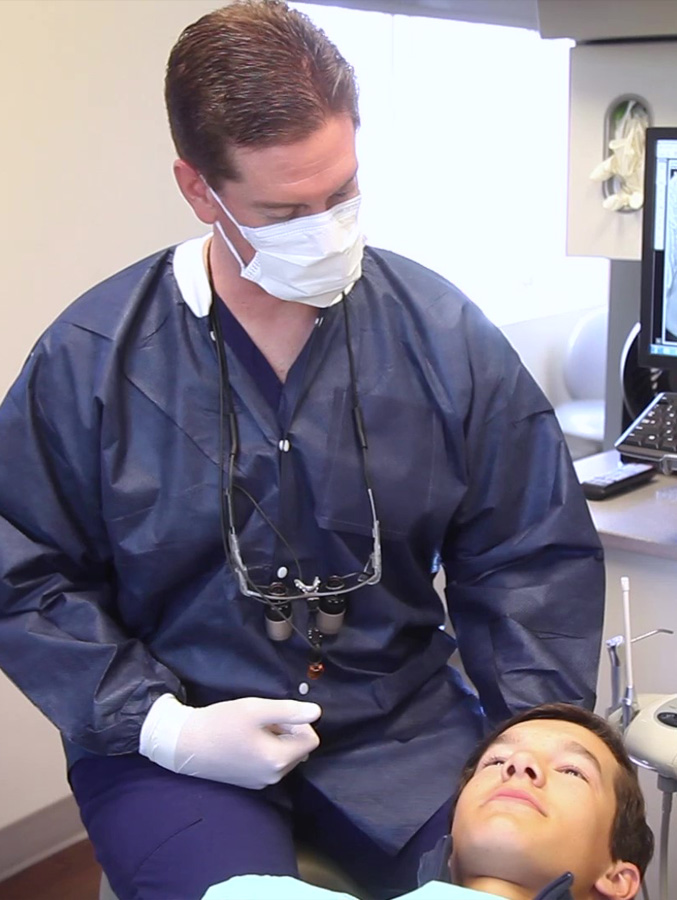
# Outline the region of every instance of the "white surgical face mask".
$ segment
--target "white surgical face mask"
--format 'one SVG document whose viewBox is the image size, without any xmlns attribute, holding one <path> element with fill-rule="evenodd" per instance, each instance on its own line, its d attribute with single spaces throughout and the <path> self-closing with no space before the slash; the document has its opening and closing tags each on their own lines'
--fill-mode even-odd
<svg viewBox="0 0 677 900">
<path fill-rule="evenodd" d="M 238 223 L 214 191 L 209 189 L 224 212 L 255 251 L 253 259 L 246 266 L 218 221 L 216 228 L 240 266 L 241 277 L 256 283 L 268 293 L 280 299 L 325 308 L 339 301 L 343 292 L 359 279 L 365 240 L 358 226 L 359 195 L 335 206 L 325 212 L 261 227 L 246 227 Z"/>
</svg>

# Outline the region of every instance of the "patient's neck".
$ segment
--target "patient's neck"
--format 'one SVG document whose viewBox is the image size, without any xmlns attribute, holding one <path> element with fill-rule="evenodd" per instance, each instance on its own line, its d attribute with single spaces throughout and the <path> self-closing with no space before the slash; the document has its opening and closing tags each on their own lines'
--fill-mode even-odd
<svg viewBox="0 0 677 900">
<path fill-rule="evenodd" d="M 463 886 L 467 888 L 497 896 L 506 900 L 533 900 L 534 893 L 532 889 L 517 885 L 512 882 L 506 881 L 492 877 L 479 876 L 474 878 L 463 880 Z"/>
</svg>

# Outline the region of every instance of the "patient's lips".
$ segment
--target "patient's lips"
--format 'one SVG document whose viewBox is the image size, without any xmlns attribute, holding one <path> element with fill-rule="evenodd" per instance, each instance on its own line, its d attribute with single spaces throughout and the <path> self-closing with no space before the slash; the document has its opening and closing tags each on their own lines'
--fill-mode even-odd
<svg viewBox="0 0 677 900">
<path fill-rule="evenodd" d="M 546 815 L 545 811 L 538 799 L 528 792 L 520 789 L 504 786 L 492 793 L 487 802 L 498 800 L 506 800 L 531 806 L 542 815 Z"/>
</svg>

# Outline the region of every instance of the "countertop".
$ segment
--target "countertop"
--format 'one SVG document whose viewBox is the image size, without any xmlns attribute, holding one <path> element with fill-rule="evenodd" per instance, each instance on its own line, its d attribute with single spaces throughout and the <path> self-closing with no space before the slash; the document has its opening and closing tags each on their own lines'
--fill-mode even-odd
<svg viewBox="0 0 677 900">
<path fill-rule="evenodd" d="M 626 550 L 653 556 L 677 560 L 677 475 L 664 476 L 658 473 L 651 482 L 614 497 L 599 501 L 587 501 L 593 520 L 605 547 Z M 574 465 L 580 481 L 605 472 L 620 464 L 620 455 L 615 449 L 577 460 Z"/>
</svg>

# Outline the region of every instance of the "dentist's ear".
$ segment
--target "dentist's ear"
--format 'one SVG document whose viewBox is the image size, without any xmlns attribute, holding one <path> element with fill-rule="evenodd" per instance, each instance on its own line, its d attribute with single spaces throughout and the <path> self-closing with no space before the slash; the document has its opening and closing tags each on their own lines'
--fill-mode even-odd
<svg viewBox="0 0 677 900">
<path fill-rule="evenodd" d="M 623 861 L 617 861 L 611 865 L 608 870 L 594 883 L 595 896 L 607 900 L 633 900 L 639 892 L 641 884 L 641 877 L 637 866 L 632 863 Z"/>
<path fill-rule="evenodd" d="M 173 169 L 175 178 L 182 194 L 193 210 L 198 219 L 203 223 L 211 225 L 216 221 L 219 211 L 218 206 L 204 178 L 186 161 L 179 159 L 174 162 Z"/>
</svg>

